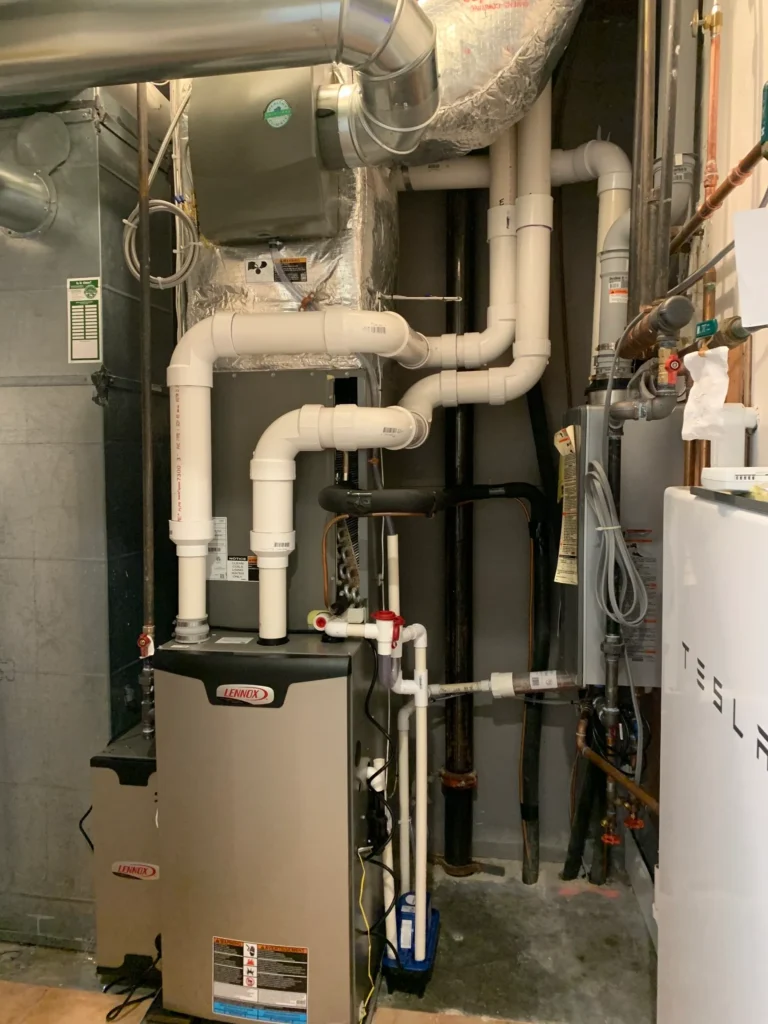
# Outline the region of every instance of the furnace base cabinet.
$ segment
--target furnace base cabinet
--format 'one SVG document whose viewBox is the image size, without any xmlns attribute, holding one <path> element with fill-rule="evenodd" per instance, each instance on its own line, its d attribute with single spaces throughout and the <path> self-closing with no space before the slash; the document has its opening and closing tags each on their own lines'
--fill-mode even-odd
<svg viewBox="0 0 768 1024">
<path fill-rule="evenodd" d="M 665 514 L 665 608 L 663 656 L 660 847 L 655 899 L 659 938 L 658 1024 L 763 1024 L 768 1018 L 768 677 L 766 670 L 766 608 L 768 604 L 768 505 L 737 499 L 738 508 L 722 499 L 698 497 L 681 488 L 667 491 Z"/>
<path fill-rule="evenodd" d="M 85 825 L 94 844 L 94 879 L 96 914 L 96 962 L 100 971 L 122 973 L 128 976 L 141 974 L 157 956 L 160 927 L 159 884 L 160 886 L 157 786 L 154 740 L 147 740 L 138 725 L 115 741 L 102 753 L 91 758 L 91 786 L 93 811 Z"/>
<path fill-rule="evenodd" d="M 293 636 L 285 647 L 260 647 L 255 636 L 215 633 L 208 642 L 186 650 L 170 644 L 156 656 L 156 702 L 162 886 L 163 1003 L 167 1009 L 216 1020 L 256 1020 L 280 1024 L 353 1024 L 370 986 L 367 975 L 368 943 L 357 903 L 362 872 L 357 852 L 368 845 L 370 791 L 365 780 L 367 764 L 384 754 L 384 739 L 364 714 L 373 670 L 373 656 L 367 643 L 324 643 L 319 635 Z M 381 871 L 370 865 L 364 894 L 369 922 L 382 915 Z M 386 723 L 386 705 L 372 701 L 371 711 L 378 721 Z M 374 964 L 381 950 L 375 938 Z"/>
</svg>

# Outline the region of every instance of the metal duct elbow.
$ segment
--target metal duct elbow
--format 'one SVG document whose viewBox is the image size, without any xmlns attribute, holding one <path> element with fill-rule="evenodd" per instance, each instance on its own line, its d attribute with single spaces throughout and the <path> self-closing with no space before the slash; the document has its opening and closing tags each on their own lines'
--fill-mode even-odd
<svg viewBox="0 0 768 1024">
<path fill-rule="evenodd" d="M 321 90 L 318 107 L 333 115 L 319 120 L 320 142 L 326 164 L 334 168 L 371 166 L 405 158 L 415 152 L 423 134 L 437 116 L 440 98 L 435 26 L 416 0 L 348 0 L 340 22 L 338 59 L 359 72 L 356 84 L 328 86 Z"/>
</svg>

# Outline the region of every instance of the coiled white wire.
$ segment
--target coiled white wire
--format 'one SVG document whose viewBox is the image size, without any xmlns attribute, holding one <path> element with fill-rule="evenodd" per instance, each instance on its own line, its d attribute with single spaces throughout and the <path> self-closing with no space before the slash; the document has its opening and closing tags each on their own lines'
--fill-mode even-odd
<svg viewBox="0 0 768 1024">
<path fill-rule="evenodd" d="M 177 222 L 177 270 L 166 278 L 155 276 L 150 277 L 152 287 L 159 290 L 174 288 L 183 283 L 195 267 L 199 254 L 199 236 L 196 221 L 181 206 L 165 200 L 153 199 L 149 203 L 150 214 L 168 213 L 175 217 Z M 140 280 L 140 267 L 137 250 L 139 210 L 138 204 L 124 223 L 123 250 L 126 263 L 135 280 Z M 188 92 L 176 111 L 163 140 L 149 174 L 149 187 L 154 182 L 177 127 L 188 105 L 192 93 Z"/>
<path fill-rule="evenodd" d="M 609 618 L 625 629 L 640 625 L 646 617 L 648 609 L 648 596 L 645 586 L 626 544 L 609 482 L 602 464 L 598 461 L 591 461 L 586 476 L 586 490 L 588 501 L 595 515 L 600 542 L 596 587 L 596 597 L 600 608 Z"/>
</svg>

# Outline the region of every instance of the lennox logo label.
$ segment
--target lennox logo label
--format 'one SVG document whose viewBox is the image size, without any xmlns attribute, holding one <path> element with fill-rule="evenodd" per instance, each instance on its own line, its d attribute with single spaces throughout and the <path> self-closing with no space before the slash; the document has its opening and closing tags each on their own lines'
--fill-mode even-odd
<svg viewBox="0 0 768 1024">
<path fill-rule="evenodd" d="M 154 881 L 159 879 L 159 866 L 141 862 L 117 862 L 112 865 L 112 873 L 117 876 L 142 881 Z"/>
<path fill-rule="evenodd" d="M 218 697 L 228 701 L 255 706 L 267 705 L 274 702 L 274 691 L 269 687 L 224 685 L 218 687 L 216 693 Z"/>
</svg>

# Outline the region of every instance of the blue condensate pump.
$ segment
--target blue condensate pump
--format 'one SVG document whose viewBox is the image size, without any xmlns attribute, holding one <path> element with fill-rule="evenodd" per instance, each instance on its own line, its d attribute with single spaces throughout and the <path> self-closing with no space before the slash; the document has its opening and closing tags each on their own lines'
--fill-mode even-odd
<svg viewBox="0 0 768 1024">
<path fill-rule="evenodd" d="M 398 944 L 397 957 L 389 945 L 385 947 L 383 969 L 389 991 L 405 991 L 422 997 L 432 976 L 438 945 L 440 925 L 440 913 L 432 907 L 431 896 L 427 895 L 427 919 L 426 958 L 422 961 L 416 961 L 414 944 L 415 932 L 415 895 L 412 891 L 400 897 L 396 907 Z"/>
</svg>

